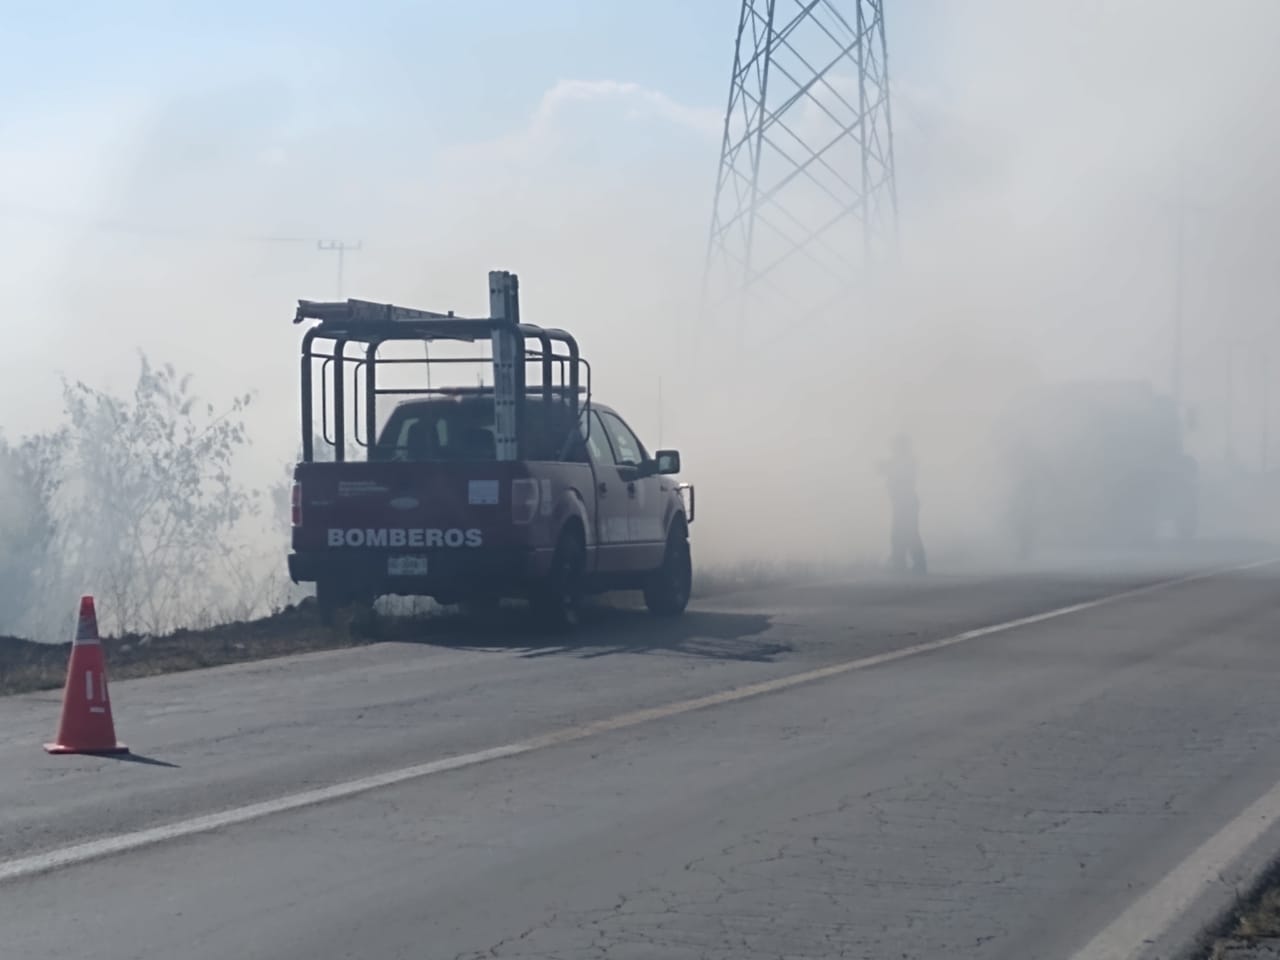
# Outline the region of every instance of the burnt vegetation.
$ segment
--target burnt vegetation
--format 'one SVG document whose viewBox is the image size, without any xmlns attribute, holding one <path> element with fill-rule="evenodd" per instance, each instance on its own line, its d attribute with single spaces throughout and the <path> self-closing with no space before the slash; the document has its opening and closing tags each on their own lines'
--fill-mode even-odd
<svg viewBox="0 0 1280 960">
<path fill-rule="evenodd" d="M 66 636 L 78 594 L 92 592 L 102 600 L 105 631 L 159 635 L 183 627 L 204 627 L 280 610 L 295 598 L 278 570 L 287 530 L 287 481 L 282 478 L 279 490 L 251 490 L 236 478 L 237 457 L 249 443 L 244 417 L 252 402 L 247 394 L 217 404 L 204 401 L 193 391 L 191 380 L 168 365 L 156 366 L 142 355 L 132 391 L 121 396 L 78 381 L 64 383 L 62 423 L 54 430 L 16 440 L 0 437 L 0 632 L 51 641 Z M 280 533 L 264 542 L 260 532 L 265 528 Z"/>
</svg>

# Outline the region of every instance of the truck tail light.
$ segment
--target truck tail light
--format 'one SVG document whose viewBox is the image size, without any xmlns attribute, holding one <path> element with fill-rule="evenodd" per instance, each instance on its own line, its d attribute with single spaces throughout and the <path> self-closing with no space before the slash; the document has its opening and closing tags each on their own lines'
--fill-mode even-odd
<svg viewBox="0 0 1280 960">
<path fill-rule="evenodd" d="M 537 480 L 532 478 L 518 478 L 512 480 L 512 519 L 513 523 L 522 525 L 531 523 L 537 513 L 539 505 L 539 485 Z"/>
<path fill-rule="evenodd" d="M 302 525 L 302 491 L 300 483 L 295 482 L 292 487 L 291 496 L 291 522 L 294 527 L 298 527 Z"/>
</svg>

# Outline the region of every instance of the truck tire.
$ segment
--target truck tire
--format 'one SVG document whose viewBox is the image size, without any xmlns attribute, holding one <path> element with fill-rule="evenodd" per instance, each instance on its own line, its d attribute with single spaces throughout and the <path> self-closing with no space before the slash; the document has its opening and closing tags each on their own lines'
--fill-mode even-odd
<svg viewBox="0 0 1280 960">
<path fill-rule="evenodd" d="M 692 587 L 692 561 L 687 529 L 682 522 L 673 525 L 668 537 L 662 565 L 650 578 L 644 589 L 644 598 L 648 610 L 656 616 L 672 617 L 681 615 L 689 603 Z"/>
<path fill-rule="evenodd" d="M 315 588 L 316 607 L 321 623 L 325 626 L 331 626 L 335 623 L 336 614 L 342 605 L 342 601 L 337 584 L 327 580 L 316 581 Z"/>
<path fill-rule="evenodd" d="M 486 594 L 469 597 L 461 601 L 459 605 L 462 614 L 469 619 L 484 620 L 493 617 L 499 609 L 501 600 L 497 595 Z"/>
<path fill-rule="evenodd" d="M 562 533 L 554 553 L 548 577 L 531 598 L 535 617 L 541 626 L 555 632 L 570 632 L 579 625 L 581 617 L 582 582 L 586 562 L 585 543 L 580 530 L 571 527 Z"/>
<path fill-rule="evenodd" d="M 316 608 L 323 626 L 334 626 L 339 620 L 338 614 L 343 611 L 351 611 L 353 620 L 359 624 L 367 624 L 375 616 L 373 608 L 376 598 L 371 592 L 354 589 L 348 585 L 329 580 L 321 580 L 316 583 Z"/>
</svg>

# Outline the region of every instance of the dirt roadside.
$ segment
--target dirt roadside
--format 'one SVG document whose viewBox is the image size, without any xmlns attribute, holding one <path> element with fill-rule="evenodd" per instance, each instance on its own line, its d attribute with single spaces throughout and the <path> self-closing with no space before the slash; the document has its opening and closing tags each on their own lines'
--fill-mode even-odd
<svg viewBox="0 0 1280 960">
<path fill-rule="evenodd" d="M 288 655 L 302 652 L 350 646 L 370 640 L 365 633 L 343 622 L 323 628 L 311 604 L 287 609 L 278 614 L 253 621 L 226 624 L 206 630 L 182 630 L 160 637 L 132 635 L 102 638 L 111 679 L 128 679 Z M 71 644 L 39 643 L 12 637 L 0 637 L 0 696 L 61 687 L 64 683 Z"/>
<path fill-rule="evenodd" d="M 463 619 L 441 609 L 419 616 L 340 617 L 332 626 L 323 625 L 311 600 L 271 616 L 199 630 L 180 630 L 164 636 L 127 635 L 103 639 L 109 674 L 113 681 L 136 678 L 397 639 L 431 642 L 464 632 Z M 0 635 L 0 696 L 60 688 L 65 680 L 71 643 L 51 644 Z M 753 564 L 732 570 L 700 573 L 695 583 L 694 596 L 703 598 L 817 579 L 820 574 L 814 569 Z M 505 629 L 522 629 L 518 614 L 506 619 Z M 629 598 L 617 601 L 627 606 Z"/>
</svg>

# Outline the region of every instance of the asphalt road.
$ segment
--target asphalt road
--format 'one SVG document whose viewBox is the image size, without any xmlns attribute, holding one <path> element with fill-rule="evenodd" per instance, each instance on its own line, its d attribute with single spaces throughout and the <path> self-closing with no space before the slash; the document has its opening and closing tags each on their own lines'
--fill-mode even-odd
<svg viewBox="0 0 1280 960">
<path fill-rule="evenodd" d="M 1273 678 L 1280 627 L 1280 565 L 1167 584 L 1196 568 L 1258 558 L 1238 551 L 1130 565 L 1124 574 L 938 577 L 923 583 L 822 584 L 715 598 L 675 624 L 624 611 L 601 611 L 573 645 L 545 646 L 517 630 L 448 628 L 416 643 L 396 643 L 112 685 L 117 730 L 140 757 L 130 760 L 46 756 L 39 748 L 56 726 L 57 694 L 0 698 L 0 957 L 9 958 L 658 958 L 1061 958 L 1125 956 L 1134 944 L 1162 957 L 1232 895 L 1235 883 L 1280 844 L 1256 820 L 1280 778 L 1280 687 Z"/>
</svg>

